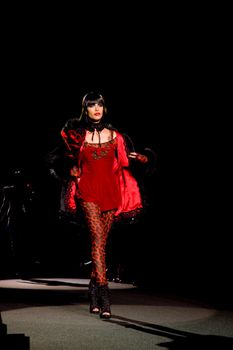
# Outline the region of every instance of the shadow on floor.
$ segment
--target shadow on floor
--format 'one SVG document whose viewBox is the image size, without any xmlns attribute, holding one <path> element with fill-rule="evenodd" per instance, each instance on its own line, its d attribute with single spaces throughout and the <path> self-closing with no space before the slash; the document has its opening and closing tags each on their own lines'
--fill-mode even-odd
<svg viewBox="0 0 233 350">
<path fill-rule="evenodd" d="M 223 336 L 209 335 L 204 335 L 183 331 L 178 330 L 171 328 L 145 322 L 130 319 L 116 315 L 112 315 L 112 319 L 108 320 L 104 320 L 104 322 L 114 323 L 120 326 L 136 330 L 142 332 L 152 334 L 159 336 L 163 336 L 171 339 L 171 342 L 167 342 L 158 344 L 160 346 L 166 349 L 175 350 L 191 350 L 204 349 L 233 350 L 233 338 Z"/>
</svg>

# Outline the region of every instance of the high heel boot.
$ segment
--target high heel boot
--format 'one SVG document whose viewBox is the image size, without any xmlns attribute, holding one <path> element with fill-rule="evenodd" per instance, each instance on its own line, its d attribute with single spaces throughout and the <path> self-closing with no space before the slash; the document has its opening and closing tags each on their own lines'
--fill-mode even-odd
<svg viewBox="0 0 233 350">
<path fill-rule="evenodd" d="M 110 298 L 110 290 L 108 286 L 106 285 L 102 286 L 99 286 L 100 305 L 101 307 L 100 313 L 100 317 L 103 318 L 107 319 L 111 318 L 111 314 L 110 303 L 111 305 Z"/>
<path fill-rule="evenodd" d="M 97 314 L 101 313 L 100 312 L 100 302 L 99 289 L 97 285 L 91 280 L 90 281 L 89 286 L 89 290 L 88 294 L 90 302 L 90 313 Z"/>
</svg>

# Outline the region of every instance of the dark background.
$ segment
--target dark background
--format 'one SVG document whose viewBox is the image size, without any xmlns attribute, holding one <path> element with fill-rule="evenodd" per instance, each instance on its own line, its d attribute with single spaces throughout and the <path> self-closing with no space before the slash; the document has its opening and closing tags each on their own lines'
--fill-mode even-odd
<svg viewBox="0 0 233 350">
<path fill-rule="evenodd" d="M 62 250 L 62 243 L 67 242 L 64 234 L 57 245 L 53 220 L 57 209 L 54 198 L 58 194 L 47 178 L 42 158 L 57 144 L 60 130 L 66 120 L 75 113 L 79 113 L 82 96 L 93 89 L 105 95 L 110 119 L 114 125 L 131 136 L 137 148 L 150 147 L 157 153 L 157 168 L 155 174 L 147 180 L 151 203 L 147 218 L 137 230 L 140 249 L 136 263 L 141 281 L 153 285 L 174 288 L 220 291 L 228 289 L 230 267 L 232 263 L 231 253 L 228 242 L 229 236 L 223 208 L 222 194 L 224 190 L 223 171 L 223 157 L 220 151 L 223 142 L 222 125 L 216 122 L 221 110 L 221 92 L 219 88 L 220 73 L 216 68 L 216 58 L 212 43 L 212 35 L 201 17 L 196 23 L 188 11 L 185 18 L 172 17 L 172 10 L 152 12 L 147 8 L 139 9 L 135 12 L 120 11 L 114 19 L 109 15 L 99 15 L 97 23 L 93 12 L 85 23 L 78 26 L 77 21 L 70 20 L 67 27 L 60 17 L 44 15 L 42 21 L 32 15 L 28 21 L 5 31 L 1 69 L 1 185 L 9 182 L 12 169 L 23 168 L 28 178 L 32 181 L 38 201 L 35 229 L 37 242 L 37 254 L 45 248 L 46 263 L 55 246 L 58 250 L 55 261 L 61 256 L 65 266 L 61 272 L 66 274 L 69 264 L 64 263 L 69 255 L 69 236 L 65 254 Z"/>
</svg>

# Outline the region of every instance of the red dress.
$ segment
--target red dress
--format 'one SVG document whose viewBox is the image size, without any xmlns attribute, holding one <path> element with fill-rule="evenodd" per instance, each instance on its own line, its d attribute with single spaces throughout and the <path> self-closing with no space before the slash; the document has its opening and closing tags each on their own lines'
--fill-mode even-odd
<svg viewBox="0 0 233 350">
<path fill-rule="evenodd" d="M 80 154 L 80 160 L 81 174 L 77 191 L 78 197 L 87 202 L 93 202 L 99 205 L 101 211 L 105 211 L 118 208 L 121 202 L 120 195 L 120 187 L 119 180 L 114 167 L 117 144 L 116 138 L 107 142 L 99 144 L 96 144 L 84 142 L 84 144 Z"/>
<path fill-rule="evenodd" d="M 130 170 L 130 166 L 125 147 L 124 137 L 120 133 L 116 131 L 116 138 L 99 146 L 99 144 L 90 144 L 85 141 L 85 135 L 81 134 L 74 130 L 62 130 L 61 134 L 67 147 L 68 151 L 72 153 L 78 167 L 81 171 L 78 180 L 73 179 L 69 180 L 63 193 L 61 201 L 65 211 L 69 213 L 75 214 L 77 209 L 77 203 L 76 199 L 81 199 L 96 203 L 100 206 L 101 210 L 110 210 L 116 208 L 115 217 L 119 218 L 123 216 L 132 217 L 136 215 L 142 208 L 142 200 L 139 187 L 137 181 L 132 174 Z"/>
</svg>

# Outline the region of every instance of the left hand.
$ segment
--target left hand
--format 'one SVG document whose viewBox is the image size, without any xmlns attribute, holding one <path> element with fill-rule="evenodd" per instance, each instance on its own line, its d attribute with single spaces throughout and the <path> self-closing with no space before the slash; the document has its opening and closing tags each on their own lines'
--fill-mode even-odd
<svg viewBox="0 0 233 350">
<path fill-rule="evenodd" d="M 80 176 L 80 172 L 77 166 L 73 166 L 70 170 L 70 175 L 73 177 L 79 177 Z"/>
<path fill-rule="evenodd" d="M 128 155 L 129 158 L 137 160 L 142 163 L 147 163 L 148 161 L 148 157 L 144 155 L 140 154 L 136 152 L 130 152 Z"/>
</svg>

